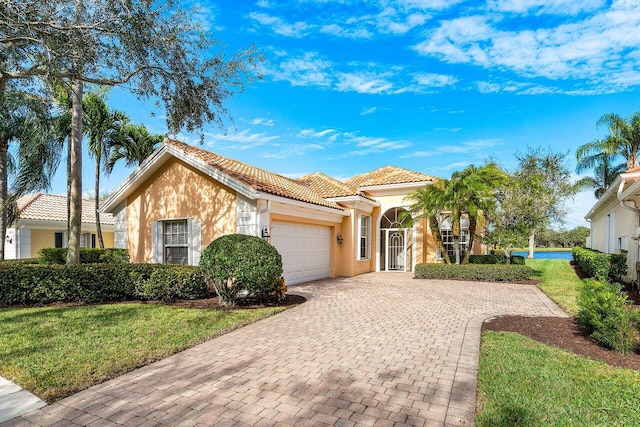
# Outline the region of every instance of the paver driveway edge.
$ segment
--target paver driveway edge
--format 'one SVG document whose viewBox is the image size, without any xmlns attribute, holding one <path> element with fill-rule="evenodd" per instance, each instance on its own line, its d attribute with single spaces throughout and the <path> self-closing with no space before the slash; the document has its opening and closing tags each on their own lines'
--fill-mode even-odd
<svg viewBox="0 0 640 427">
<path fill-rule="evenodd" d="M 372 273 L 348 279 L 325 280 L 292 287 L 289 292 L 305 296 L 307 303 L 251 324 L 96 386 L 2 425 L 116 425 L 211 425 L 219 423 L 231 425 L 318 425 L 391 424 L 396 421 L 402 425 L 473 425 L 475 420 L 477 377 L 481 326 L 486 318 L 508 314 L 535 316 L 566 315 L 535 286 L 525 285 L 440 281 L 416 282 L 409 276 Z"/>
</svg>

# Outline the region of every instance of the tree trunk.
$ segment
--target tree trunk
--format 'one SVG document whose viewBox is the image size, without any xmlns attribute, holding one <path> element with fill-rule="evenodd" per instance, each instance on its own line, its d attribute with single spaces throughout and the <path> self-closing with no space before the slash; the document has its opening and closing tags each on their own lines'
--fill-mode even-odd
<svg viewBox="0 0 640 427">
<path fill-rule="evenodd" d="M 0 216 L 0 235 L 2 239 L 0 246 L 0 260 L 5 260 L 5 249 L 7 225 L 7 217 L 8 207 L 7 203 L 8 197 L 8 175 L 7 152 L 9 143 L 7 139 L 0 142 L 0 205 L 1 209 Z"/>
<path fill-rule="evenodd" d="M 455 264 L 458 265 L 460 264 L 460 236 L 453 236 L 453 243 L 455 255 Z"/>
<path fill-rule="evenodd" d="M 441 235 L 439 231 L 439 225 L 437 219 L 434 217 L 429 217 L 429 227 L 431 231 L 432 236 L 434 239 L 436 246 L 440 249 L 442 257 L 444 258 L 446 264 L 451 264 L 450 257 L 449 259 L 448 253 L 444 247 Z"/>
<path fill-rule="evenodd" d="M 99 210 L 99 205 L 100 199 L 99 195 L 100 183 L 100 171 L 101 159 L 100 155 L 96 155 L 96 160 L 95 183 L 95 208 L 96 226 L 99 244 L 100 249 L 104 249 L 104 244 L 101 226 Z"/>
<path fill-rule="evenodd" d="M 528 254 L 527 258 L 532 259 L 534 258 L 535 237 L 535 230 L 532 230 L 530 235 L 529 237 L 529 241 Z"/>
<path fill-rule="evenodd" d="M 472 252 L 474 242 L 474 238 L 477 226 L 477 222 L 475 218 L 469 215 L 469 239 L 467 247 L 467 250 L 461 264 L 468 264 L 470 256 Z"/>
<path fill-rule="evenodd" d="M 71 153 L 72 149 L 72 145 L 71 140 L 72 136 L 70 132 L 67 136 L 67 197 L 66 205 L 67 211 L 67 240 L 71 230 L 70 228 L 71 208 L 71 180 L 69 179 L 71 175 L 71 159 L 72 155 Z"/>
<path fill-rule="evenodd" d="M 83 89 L 83 82 L 80 80 L 74 80 L 72 88 L 73 95 L 72 108 L 72 126 L 71 137 L 69 141 L 71 146 L 70 173 L 68 177 L 70 184 L 70 208 L 69 227 L 67 264 L 78 264 L 80 261 L 80 247 L 81 227 L 82 205 L 82 141 L 83 137 L 82 128 L 83 104 L 82 105 Z"/>
</svg>

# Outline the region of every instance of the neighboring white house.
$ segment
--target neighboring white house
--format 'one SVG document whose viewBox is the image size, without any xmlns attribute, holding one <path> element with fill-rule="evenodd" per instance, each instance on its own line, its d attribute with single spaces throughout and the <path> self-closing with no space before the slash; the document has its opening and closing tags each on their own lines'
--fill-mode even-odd
<svg viewBox="0 0 640 427">
<path fill-rule="evenodd" d="M 604 194 L 588 212 L 585 218 L 591 225 L 590 237 L 586 246 L 610 254 L 626 254 L 628 270 L 625 281 L 638 280 L 637 265 L 640 258 L 640 165 L 628 170 L 619 176 Z"/>
<path fill-rule="evenodd" d="M 67 247 L 67 211 L 66 196 L 37 193 L 22 197 L 17 201 L 18 219 L 7 231 L 5 238 L 5 259 L 17 259 L 36 258 L 40 249 L 51 247 Z M 94 201 L 90 199 L 84 199 L 82 209 L 81 241 L 79 246 L 93 248 L 98 247 L 96 232 L 96 221 L 94 209 Z M 105 247 L 114 247 L 114 224 L 113 215 L 104 212 L 101 216 L 101 223 Z"/>
</svg>

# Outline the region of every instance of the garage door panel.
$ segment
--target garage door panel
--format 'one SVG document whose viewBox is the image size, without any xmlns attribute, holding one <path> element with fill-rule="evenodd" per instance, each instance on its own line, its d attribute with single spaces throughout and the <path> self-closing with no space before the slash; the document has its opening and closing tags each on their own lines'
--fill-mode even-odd
<svg viewBox="0 0 640 427">
<path fill-rule="evenodd" d="M 310 225 L 273 222 L 272 227 L 272 244 L 277 248 L 283 259 L 283 275 L 288 284 L 294 284 L 329 277 L 330 273 L 330 254 L 331 232 L 329 227 Z"/>
</svg>

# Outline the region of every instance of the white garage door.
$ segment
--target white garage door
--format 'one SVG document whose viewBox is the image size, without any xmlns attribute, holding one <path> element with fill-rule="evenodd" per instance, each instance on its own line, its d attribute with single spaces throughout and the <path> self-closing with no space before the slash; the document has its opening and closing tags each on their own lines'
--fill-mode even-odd
<svg viewBox="0 0 640 427">
<path fill-rule="evenodd" d="M 271 232 L 271 242 L 281 254 L 283 262 L 284 277 L 287 284 L 294 284 L 329 277 L 330 273 L 330 254 L 331 232 L 329 227 L 321 226 L 273 222 Z"/>
</svg>

